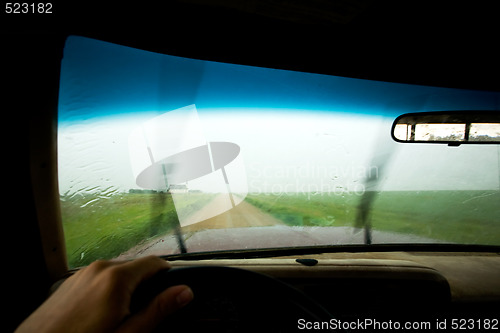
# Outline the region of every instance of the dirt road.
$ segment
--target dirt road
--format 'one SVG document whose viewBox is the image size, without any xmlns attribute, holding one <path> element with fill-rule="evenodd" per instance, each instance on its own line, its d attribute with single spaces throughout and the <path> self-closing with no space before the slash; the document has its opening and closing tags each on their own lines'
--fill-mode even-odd
<svg viewBox="0 0 500 333">
<path fill-rule="evenodd" d="M 259 209 L 245 201 L 242 201 L 239 205 L 221 214 L 205 220 L 202 222 L 192 224 L 188 221 L 186 221 L 187 226 L 182 228 L 183 232 L 191 232 L 206 229 L 237 228 L 238 227 L 256 227 L 278 225 L 284 224 L 279 220 L 270 215 L 265 213 Z M 212 202 L 199 211 L 195 213 L 186 220 L 200 221 L 200 216 L 214 215 L 211 211 L 217 211 L 219 206 L 223 206 L 225 198 L 221 195 L 215 198 Z"/>
<path fill-rule="evenodd" d="M 315 227 L 307 226 L 288 226 L 279 220 L 248 203 L 244 201 L 234 208 L 224 213 L 198 223 L 192 224 L 182 228 L 183 239 L 188 252 L 197 252 L 242 249 L 251 249 L 281 247 L 327 245 L 364 244 L 364 236 L 360 229 L 344 226 Z M 148 255 L 165 255 L 179 253 L 178 241 L 174 234 L 169 234 L 157 237 L 144 244 L 139 245 L 122 254 L 118 259 L 128 259 Z M 379 231 L 372 231 L 372 243 L 436 243 L 436 240 L 427 239 L 422 237 Z M 215 205 L 208 205 L 205 209 L 213 209 Z M 216 197 L 213 203 L 217 205 Z M 198 213 L 203 215 L 203 210 Z M 197 218 L 194 214 L 192 218 Z"/>
<path fill-rule="evenodd" d="M 205 245 L 201 245 L 199 240 L 199 234 L 214 229 L 224 232 L 224 230 L 248 230 L 249 227 L 267 227 L 285 225 L 281 221 L 266 213 L 245 201 L 243 201 L 235 207 L 221 214 L 197 223 L 192 222 L 200 219 L 200 217 L 213 215 L 212 211 L 220 211 L 220 207 L 225 205 L 225 200 L 222 196 L 218 196 L 208 205 L 187 218 L 185 222 L 188 226 L 182 227 L 182 231 L 189 253 L 201 247 L 201 251 L 206 250 Z M 130 259 L 139 256 L 152 254 L 153 255 L 164 255 L 178 252 L 178 242 L 174 234 L 158 236 L 144 244 L 137 245 L 121 255 L 117 259 Z M 223 245 L 219 240 L 216 244 L 219 244 L 218 248 L 235 248 L 234 240 L 234 236 L 224 235 L 225 240 Z M 205 235 L 203 243 L 212 242 L 212 238 Z"/>
</svg>

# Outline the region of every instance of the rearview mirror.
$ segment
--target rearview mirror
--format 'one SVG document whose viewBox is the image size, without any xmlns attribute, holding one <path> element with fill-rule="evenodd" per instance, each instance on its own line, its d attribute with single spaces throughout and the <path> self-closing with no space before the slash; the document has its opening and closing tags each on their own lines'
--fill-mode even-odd
<svg viewBox="0 0 500 333">
<path fill-rule="evenodd" d="M 500 143 L 500 111 L 446 111 L 444 112 L 426 112 L 405 114 L 397 117 L 392 126 L 392 136 L 395 141 L 406 143 L 442 143 L 454 146 L 462 144 L 496 144 Z"/>
</svg>

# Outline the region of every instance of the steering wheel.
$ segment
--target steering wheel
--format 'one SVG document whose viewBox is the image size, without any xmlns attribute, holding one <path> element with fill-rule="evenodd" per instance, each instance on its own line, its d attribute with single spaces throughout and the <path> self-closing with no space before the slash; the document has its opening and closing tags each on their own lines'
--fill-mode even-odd
<svg viewBox="0 0 500 333">
<path fill-rule="evenodd" d="M 334 317 L 319 304 L 297 289 L 270 276 L 242 269 L 218 266 L 197 266 L 193 267 L 176 268 L 161 272 L 138 287 L 132 299 L 132 311 L 136 311 L 147 304 L 150 299 L 169 286 L 184 284 L 190 286 L 194 294 L 194 298 L 191 303 L 167 319 L 157 328 L 156 332 L 189 332 L 193 331 L 242 332 L 280 332 L 303 331 L 304 325 L 308 322 L 330 322 Z"/>
</svg>

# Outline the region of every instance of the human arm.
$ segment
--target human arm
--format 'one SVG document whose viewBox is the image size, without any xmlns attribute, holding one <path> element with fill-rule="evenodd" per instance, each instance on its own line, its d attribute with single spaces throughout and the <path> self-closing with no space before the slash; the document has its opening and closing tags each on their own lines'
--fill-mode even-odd
<svg viewBox="0 0 500 333">
<path fill-rule="evenodd" d="M 193 297 L 191 289 L 183 285 L 170 287 L 162 292 L 153 299 L 146 308 L 137 313 L 131 313 L 130 308 L 131 297 L 138 285 L 163 269 L 169 269 L 170 265 L 165 260 L 150 256 L 127 262 L 97 261 L 79 271 L 65 281 L 40 307 L 19 326 L 16 332 L 20 333 L 33 332 L 148 332 L 155 328 L 164 318 L 190 302 Z"/>
</svg>

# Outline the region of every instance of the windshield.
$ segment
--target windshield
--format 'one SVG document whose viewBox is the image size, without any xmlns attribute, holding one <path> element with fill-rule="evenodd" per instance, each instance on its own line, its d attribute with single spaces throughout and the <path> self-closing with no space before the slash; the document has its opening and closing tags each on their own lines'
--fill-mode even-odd
<svg viewBox="0 0 500 333">
<path fill-rule="evenodd" d="M 499 245 L 500 151 L 498 145 L 458 146 L 395 143 L 391 137 L 391 125 L 397 116 L 410 112 L 450 110 L 499 110 L 500 94 L 372 81 L 196 60 L 153 53 L 81 37 L 74 36 L 67 39 L 61 71 L 58 118 L 58 171 L 62 219 L 70 268 L 81 266 L 100 258 L 131 258 L 151 254 L 160 255 L 187 252 L 356 244 L 382 244 L 447 243 Z"/>
</svg>

